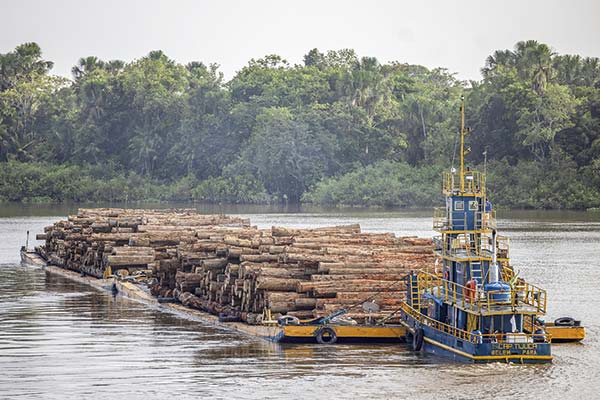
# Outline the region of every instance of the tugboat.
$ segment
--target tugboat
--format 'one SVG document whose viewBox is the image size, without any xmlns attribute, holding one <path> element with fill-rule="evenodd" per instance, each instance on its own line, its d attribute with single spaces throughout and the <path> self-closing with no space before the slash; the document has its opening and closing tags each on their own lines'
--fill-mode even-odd
<svg viewBox="0 0 600 400">
<path fill-rule="evenodd" d="M 480 363 L 494 362 L 547 363 L 552 361 L 550 335 L 540 328 L 532 332 L 525 332 L 527 326 L 537 326 L 535 321 L 546 312 L 546 291 L 530 284 L 514 274 L 509 264 L 507 238 L 497 235 L 495 213 L 487 197 L 485 175 L 465 167 L 465 138 L 469 131 L 465 126 L 464 95 L 461 99 L 460 161 L 459 172 L 453 168 L 443 176 L 443 192 L 446 198 L 446 206 L 434 210 L 434 229 L 442 235 L 433 238 L 437 260 L 435 270 L 413 272 L 406 277 L 407 299 L 400 310 L 401 318 L 407 329 L 407 341 L 412 342 L 414 350 L 450 357 L 457 361 Z"/>
</svg>

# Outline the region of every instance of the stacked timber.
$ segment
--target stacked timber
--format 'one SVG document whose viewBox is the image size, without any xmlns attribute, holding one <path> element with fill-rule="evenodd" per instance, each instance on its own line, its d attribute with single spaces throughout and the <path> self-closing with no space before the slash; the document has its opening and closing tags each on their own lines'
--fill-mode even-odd
<svg viewBox="0 0 600 400">
<path fill-rule="evenodd" d="M 79 209 L 78 213 L 45 228 L 45 234 L 37 235 L 36 239 L 47 241 L 41 250 L 43 256 L 52 264 L 100 278 L 104 276 L 108 266 L 114 272 L 123 269 L 132 272 L 138 270 L 151 271 L 164 260 L 173 260 L 177 258 L 177 249 L 180 244 L 191 242 L 196 236 L 195 230 L 203 228 L 249 226 L 248 220 L 221 215 L 203 215 L 194 210 L 148 210 L 100 208 L 98 209 Z M 175 264 L 175 270 L 164 279 L 174 278 L 177 268 Z"/>
<path fill-rule="evenodd" d="M 360 323 L 368 319 L 383 319 L 398 309 L 405 296 L 404 276 L 411 271 L 432 266 L 434 259 L 431 240 L 413 237 L 398 237 L 390 233 L 363 233 L 358 225 L 337 226 L 312 229 L 288 229 L 280 227 L 261 229 L 250 225 L 249 220 L 221 215 L 203 215 L 191 210 L 80 209 L 78 214 L 47 228 L 39 238 L 47 240 L 42 252 L 51 263 L 98 277 L 105 275 L 109 266 L 113 272 L 125 269 L 129 272 L 141 270 L 153 278 L 150 282 L 150 292 L 157 297 L 174 297 L 186 306 L 250 323 L 260 322 L 260 316 L 267 308 L 275 315 L 291 315 L 304 319 L 329 315 L 341 309 L 348 309 L 347 315 Z M 360 306 L 367 300 L 379 304 L 379 311 L 369 314 Z"/>
</svg>

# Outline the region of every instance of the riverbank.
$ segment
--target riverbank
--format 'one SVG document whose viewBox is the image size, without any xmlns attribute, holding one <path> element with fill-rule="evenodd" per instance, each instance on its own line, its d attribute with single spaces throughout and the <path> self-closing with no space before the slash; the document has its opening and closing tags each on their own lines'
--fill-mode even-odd
<svg viewBox="0 0 600 400">
<path fill-rule="evenodd" d="M 46 163 L 21 163 L 12 161 L 7 163 L 0 163 L 0 203 L 17 202 L 28 204 L 84 203 L 95 202 L 140 204 L 178 202 L 199 204 L 284 205 L 289 204 L 286 198 L 267 191 L 260 181 L 247 177 L 216 177 L 200 180 L 191 175 L 171 180 L 151 178 L 142 175 L 87 165 L 57 165 Z M 293 205 L 308 205 L 337 208 L 421 208 L 437 206 L 443 202 L 443 198 L 439 193 L 439 179 L 441 168 L 434 166 L 416 167 L 403 163 L 384 161 L 369 166 L 357 168 L 343 175 L 325 178 L 305 190 L 300 198 Z M 592 209 L 600 207 L 600 190 L 590 183 L 592 179 L 579 173 L 570 165 L 548 166 L 538 162 L 527 162 L 523 161 L 514 166 L 501 162 L 490 163 L 488 182 L 490 198 L 496 208 L 513 209 Z"/>
</svg>

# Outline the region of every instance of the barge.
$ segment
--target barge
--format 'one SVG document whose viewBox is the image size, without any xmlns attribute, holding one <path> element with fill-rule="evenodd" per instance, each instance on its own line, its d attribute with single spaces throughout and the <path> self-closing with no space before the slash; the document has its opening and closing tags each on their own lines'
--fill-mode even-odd
<svg viewBox="0 0 600 400">
<path fill-rule="evenodd" d="M 177 313 L 204 323 L 277 343 L 318 343 L 317 339 L 320 335 L 322 344 L 331 344 L 337 342 L 361 343 L 370 342 L 404 343 L 408 337 L 412 343 L 414 336 L 405 325 L 390 324 L 386 325 L 343 325 L 332 323 L 324 325 L 311 324 L 310 320 L 298 325 L 281 324 L 277 321 L 266 322 L 260 325 L 251 325 L 241 322 L 222 322 L 218 316 L 190 308 L 178 303 L 165 303 L 150 294 L 145 286 L 133 282 L 120 280 L 113 277 L 107 278 L 97 278 L 48 264 L 35 250 L 29 250 L 24 246 L 21 250 L 22 264 L 37 267 L 41 267 L 49 274 L 58 275 L 64 278 L 102 290 L 114 292 L 133 300 L 142 302 L 150 306 Z M 548 331 L 552 336 L 554 342 L 565 342 L 582 340 L 585 336 L 585 329 L 580 326 L 554 326 L 554 324 L 546 324 Z M 332 330 L 323 332 L 323 328 Z"/>
<path fill-rule="evenodd" d="M 60 276 L 64 278 L 102 290 L 117 293 L 126 297 L 166 311 L 170 311 L 201 322 L 210 325 L 277 343 L 317 343 L 320 336 L 323 344 L 344 343 L 387 342 L 405 342 L 406 328 L 401 325 L 347 325 L 331 323 L 326 325 L 314 324 L 309 321 L 295 325 L 283 325 L 276 321 L 266 321 L 259 325 L 252 325 L 242 322 L 222 322 L 218 316 L 184 306 L 178 303 L 165 303 L 150 294 L 143 285 L 114 278 L 97 278 L 85 275 L 56 266 L 48 265 L 44 259 L 34 252 L 27 252 L 27 260 L 23 263 L 32 266 L 42 266 L 46 273 Z M 26 252 L 22 248 L 21 256 Z"/>
</svg>

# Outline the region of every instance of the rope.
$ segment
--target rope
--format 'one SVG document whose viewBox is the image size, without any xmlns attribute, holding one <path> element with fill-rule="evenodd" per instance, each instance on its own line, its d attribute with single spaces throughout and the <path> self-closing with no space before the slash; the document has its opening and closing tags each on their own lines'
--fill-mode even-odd
<svg viewBox="0 0 600 400">
<path fill-rule="evenodd" d="M 400 311 L 401 311 L 402 307 L 401 307 L 391 313 L 385 317 L 381 319 L 376 322 L 376 325 L 383 324 L 388 320 L 392 318 L 394 315 Z"/>
<path fill-rule="evenodd" d="M 396 281 L 392 281 L 392 283 L 384 288 L 379 290 L 374 294 L 366 298 L 365 299 L 354 304 L 349 307 L 345 308 L 348 311 L 364 303 L 373 299 L 382 293 L 383 291 L 388 289 L 404 281 L 404 279 L 410 274 L 407 274 L 399 280 Z"/>
</svg>

